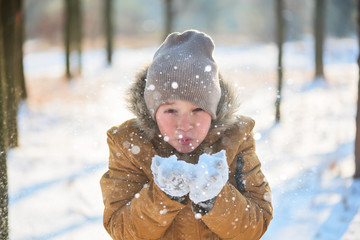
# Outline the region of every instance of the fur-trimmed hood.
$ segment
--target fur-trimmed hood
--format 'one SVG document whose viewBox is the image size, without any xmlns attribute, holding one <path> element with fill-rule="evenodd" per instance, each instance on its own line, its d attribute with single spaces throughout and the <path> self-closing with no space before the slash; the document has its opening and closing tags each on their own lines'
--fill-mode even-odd
<svg viewBox="0 0 360 240">
<path fill-rule="evenodd" d="M 128 92 L 127 101 L 128 105 L 128 109 L 137 117 L 137 124 L 139 128 L 143 131 L 147 139 L 151 139 L 155 136 L 160 134 L 157 124 L 153 119 L 149 113 L 145 101 L 144 96 L 144 92 L 146 84 L 146 78 L 147 74 L 148 66 L 141 71 L 136 75 L 135 80 Z M 209 136 L 213 132 L 211 131 L 222 132 L 236 121 L 235 113 L 238 109 L 239 105 L 237 97 L 229 83 L 224 80 L 220 74 L 219 80 L 220 80 L 221 93 L 221 97 L 217 109 L 217 118 L 211 121 L 211 126 L 209 132 Z"/>
</svg>

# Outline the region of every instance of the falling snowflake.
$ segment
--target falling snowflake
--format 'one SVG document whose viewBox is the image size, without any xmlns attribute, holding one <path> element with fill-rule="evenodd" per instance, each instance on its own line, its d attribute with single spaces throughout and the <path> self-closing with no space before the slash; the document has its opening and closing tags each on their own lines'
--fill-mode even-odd
<svg viewBox="0 0 360 240">
<path fill-rule="evenodd" d="M 266 192 L 264 195 L 264 200 L 268 201 L 269 202 L 273 201 L 272 200 L 272 196 L 270 192 Z"/>
<path fill-rule="evenodd" d="M 160 210 L 160 212 L 161 216 L 162 214 L 166 214 L 167 213 L 167 209 L 164 209 Z"/>
<path fill-rule="evenodd" d="M 207 65 L 204 70 L 204 72 L 210 72 L 212 69 L 213 68 L 209 65 Z"/>
<path fill-rule="evenodd" d="M 155 90 L 155 86 L 152 84 L 150 85 L 149 85 L 147 89 L 152 91 Z"/>
<path fill-rule="evenodd" d="M 172 82 L 171 86 L 173 89 L 177 89 L 178 87 L 178 83 L 176 82 Z"/>
<path fill-rule="evenodd" d="M 199 213 L 196 213 L 195 215 L 195 219 L 200 220 L 202 217 L 203 216 Z"/>
<path fill-rule="evenodd" d="M 136 155 L 137 153 L 138 155 L 140 151 L 140 147 L 136 145 L 135 145 L 131 148 L 131 152 Z"/>
</svg>

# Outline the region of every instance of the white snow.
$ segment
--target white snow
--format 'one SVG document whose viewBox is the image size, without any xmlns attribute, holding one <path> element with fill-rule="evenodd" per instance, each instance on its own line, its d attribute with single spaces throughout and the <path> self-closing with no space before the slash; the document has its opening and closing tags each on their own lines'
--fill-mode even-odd
<svg viewBox="0 0 360 240">
<path fill-rule="evenodd" d="M 194 175 L 189 184 L 190 188 L 189 198 L 195 203 L 203 202 L 211 199 L 218 195 L 226 183 L 228 179 L 228 173 L 229 169 L 226 158 L 226 154 L 225 150 L 224 150 L 212 155 L 206 154 L 202 154 L 199 158 L 198 164 L 195 166 Z"/>
<path fill-rule="evenodd" d="M 181 197 L 189 193 L 190 189 L 189 188 L 190 181 L 192 180 L 192 175 L 194 171 L 194 165 L 185 162 L 177 159 L 175 155 L 165 158 L 155 155 L 152 159 L 151 169 L 154 177 L 154 181 L 160 189 L 170 196 Z"/>
<path fill-rule="evenodd" d="M 177 89 L 179 86 L 177 82 L 172 82 L 171 86 L 173 89 Z"/>
<path fill-rule="evenodd" d="M 155 86 L 152 84 L 150 85 L 149 85 L 147 89 L 152 91 L 155 90 Z"/>
<path fill-rule="evenodd" d="M 354 164 L 354 143 L 358 72 L 356 61 L 358 52 L 356 39 L 328 40 L 325 50 L 325 82 L 313 82 L 312 41 L 286 43 L 284 56 L 285 74 L 281 109 L 282 117 L 280 124 L 274 124 L 274 103 L 276 96 L 276 47 L 272 44 L 247 47 L 235 47 L 217 46 L 215 56 L 224 77 L 235 82 L 242 103 L 240 113 L 256 119 L 255 133 L 258 155 L 263 165 L 262 169 L 268 180 L 273 192 L 274 218 L 262 240 L 290 239 L 355 240 L 360 236 L 360 181 L 352 179 Z M 105 53 L 101 50 L 84 52 L 82 76 L 68 83 L 62 78 L 64 71 L 63 55 L 59 50 L 27 54 L 24 63 L 30 99 L 21 106 L 19 113 L 19 147 L 8 152 L 8 163 L 10 206 L 10 240 L 39 239 L 110 239 L 102 225 L 103 204 L 99 183 L 101 175 L 107 170 L 108 152 L 106 141 L 106 130 L 133 116 L 125 109 L 124 94 L 138 69 L 150 61 L 157 47 L 144 49 L 117 49 L 114 55 L 114 67 L 105 68 Z"/>
<path fill-rule="evenodd" d="M 199 158 L 199 162 L 196 164 L 191 164 L 179 159 L 174 155 L 165 158 L 155 155 L 152 159 L 151 169 L 153 174 L 155 183 L 167 194 L 171 196 L 181 197 L 189 193 L 190 200 L 197 204 L 212 199 L 218 195 L 228 179 L 228 172 L 229 168 L 227 162 L 225 149 L 213 155 L 203 153 Z"/>
<path fill-rule="evenodd" d="M 212 68 L 210 65 L 207 65 L 204 70 L 204 72 L 211 72 Z"/>
</svg>

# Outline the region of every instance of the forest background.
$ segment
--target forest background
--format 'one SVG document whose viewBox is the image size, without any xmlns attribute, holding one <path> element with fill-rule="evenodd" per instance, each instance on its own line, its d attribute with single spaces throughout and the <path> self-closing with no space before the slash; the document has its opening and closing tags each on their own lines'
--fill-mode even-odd
<svg viewBox="0 0 360 240">
<path fill-rule="evenodd" d="M 224 68 L 225 75 L 241 85 L 238 92 L 249 99 L 241 110 L 257 120 L 256 135 L 264 168 L 273 186 L 275 217 L 265 239 L 271 239 L 275 236 L 296 239 L 290 232 L 312 227 L 302 239 L 338 239 L 351 228 L 358 210 L 359 182 L 349 180 L 354 173 L 355 99 L 356 85 L 359 79 L 356 61 L 358 54 L 357 42 L 358 6 L 356 0 L 303 0 L 245 0 L 239 1 L 191 0 L 129 0 L 125 1 L 65 0 L 17 0 L 11 2 L 22 3 L 23 12 L 3 21 L 7 23 L 23 19 L 24 78 L 28 96 L 19 97 L 10 84 L 21 69 L 17 64 L 11 66 L 10 61 L 19 63 L 19 59 L 5 47 L 13 42 L 8 29 L 2 30 L 0 55 L 12 56 L 1 63 L 1 104 L 0 119 L 7 124 L 6 129 L 11 129 L 16 121 L 4 121 L 11 111 L 17 110 L 19 127 L 19 140 L 10 130 L 7 137 L 0 130 L 1 184 L 1 216 L 7 216 L 7 201 L 10 201 L 10 231 L 14 239 L 61 239 L 99 237 L 93 232 L 101 228 L 101 201 L 97 186 L 100 175 L 105 171 L 107 154 L 102 135 L 108 127 L 130 116 L 120 109 L 124 101 L 116 98 L 122 95 L 139 66 L 148 60 L 169 31 L 183 31 L 190 28 L 205 31 L 213 37 L 216 43 L 219 62 Z M 82 22 L 75 35 L 81 36 L 80 57 L 81 61 L 77 62 L 74 51 L 71 55 L 72 76 L 65 74 L 66 7 L 70 3 L 81 2 L 81 9 L 76 16 Z M 325 33 L 323 49 L 324 53 L 325 75 L 314 85 L 309 84 L 319 79 L 314 75 L 315 55 L 315 18 L 319 15 L 315 3 L 326 2 L 322 9 L 325 14 L 324 26 L 320 29 Z M 105 2 L 112 2 L 114 63 L 106 65 L 104 59 L 106 45 Z M 285 102 L 284 120 L 274 126 L 274 104 L 277 94 L 275 87 L 279 70 L 284 70 Z M 284 3 L 281 12 L 284 22 L 284 67 L 276 66 L 277 40 L 279 13 L 277 7 L 278 2 Z M 7 156 L 9 179 L 9 200 L 3 168 Z M 1 0 L 1 17 L 9 13 L 8 1 Z M 51 201 L 43 201 L 57 195 L 56 209 L 51 205 Z M 8 218 L 1 217 L 1 235 L 6 224 Z M 310 119 L 316 119 L 315 131 L 310 131 Z M 62 137 L 50 145 L 53 132 Z M 315 138 L 319 147 L 316 151 L 310 144 Z M 278 171 L 286 165 L 288 174 Z M 4 89 L 9 91 L 7 97 L 3 98 Z M 301 204 L 304 208 L 302 213 L 297 209 Z M 290 103 L 300 108 L 289 108 Z M 12 75 L 9 69 L 16 67 Z M 114 100 L 109 103 L 110 95 Z M 312 111 L 306 106 L 313 106 Z M 110 88 L 119 92 L 111 92 Z"/>
<path fill-rule="evenodd" d="M 228 0 L 224 1 L 212 0 L 173 0 L 173 15 L 174 19 L 173 30 L 181 32 L 187 29 L 198 29 L 206 32 L 215 38 L 218 45 L 224 44 L 241 45 L 263 42 L 274 42 L 276 33 L 275 8 L 275 1 L 263 0 Z M 165 1 L 157 0 L 126 0 L 118 1 L 113 1 L 114 35 L 117 46 L 143 47 L 159 43 L 163 40 L 165 21 Z M 47 1 L 37 0 L 25 0 L 25 35 L 27 40 L 36 40 L 38 44 L 34 43 L 30 46 L 41 49 L 47 46 L 54 46 L 63 47 L 64 0 Z M 302 40 L 313 35 L 314 29 L 314 19 L 315 9 L 313 0 L 285 0 L 284 16 L 286 23 L 286 41 Z M 356 21 L 357 13 L 355 0 L 326 0 L 326 37 L 356 37 Z M 82 0 L 83 14 L 83 32 L 84 46 L 88 48 L 101 47 L 105 45 L 103 15 L 103 2 L 95 0 Z"/>
</svg>

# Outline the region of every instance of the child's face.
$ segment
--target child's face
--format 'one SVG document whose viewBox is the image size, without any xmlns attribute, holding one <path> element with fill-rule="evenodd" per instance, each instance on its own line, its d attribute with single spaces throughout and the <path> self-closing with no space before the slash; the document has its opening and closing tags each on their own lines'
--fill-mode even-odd
<svg viewBox="0 0 360 240">
<path fill-rule="evenodd" d="M 189 153 L 198 147 L 205 138 L 210 128 L 211 122 L 211 115 L 196 105 L 186 101 L 178 100 L 170 101 L 160 106 L 156 112 L 155 116 L 159 129 L 165 140 L 179 152 L 182 153 Z"/>
</svg>

